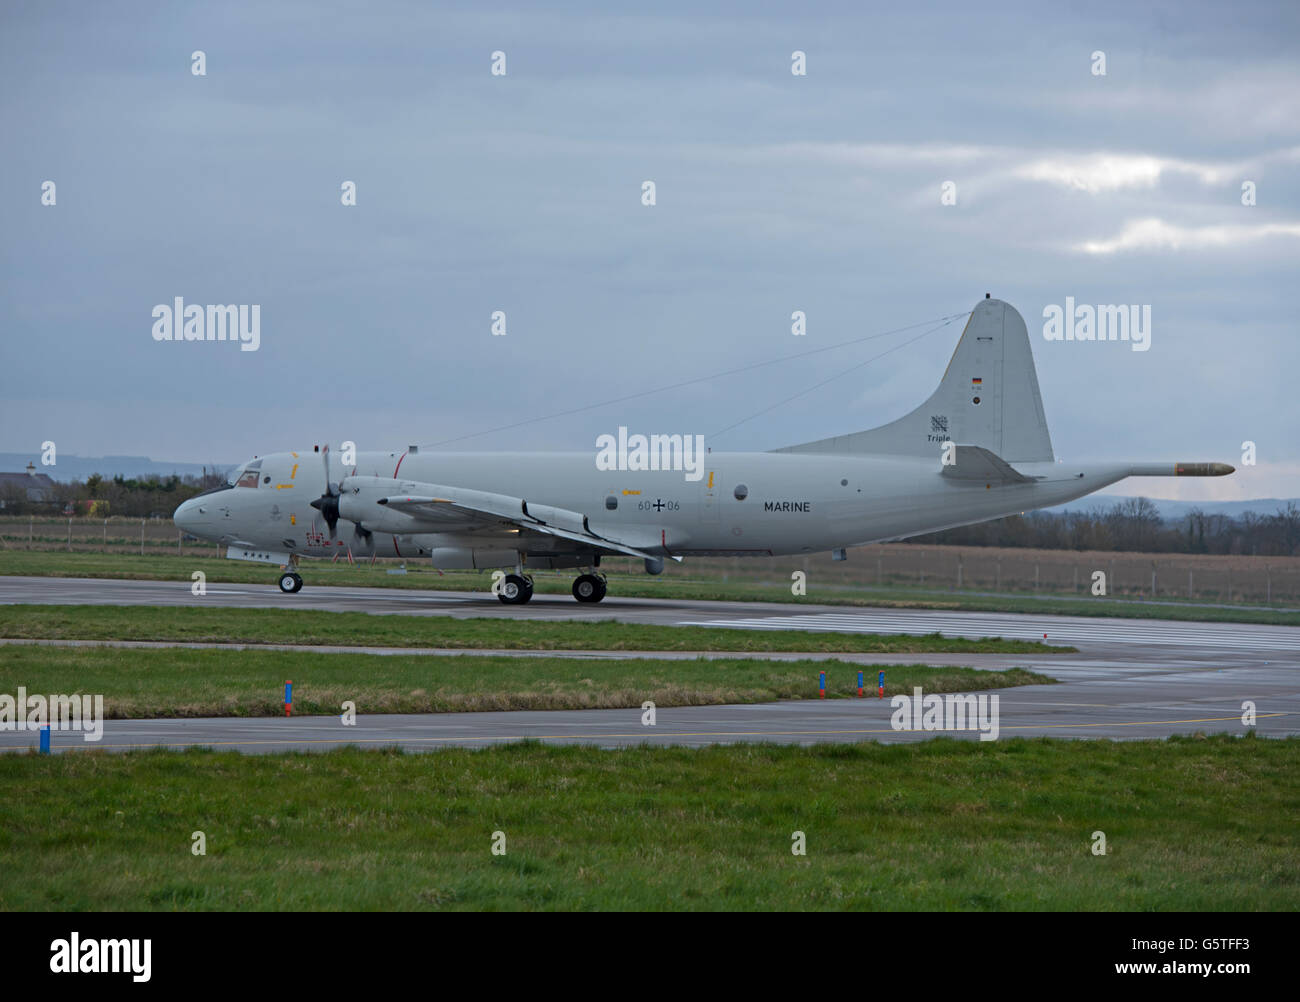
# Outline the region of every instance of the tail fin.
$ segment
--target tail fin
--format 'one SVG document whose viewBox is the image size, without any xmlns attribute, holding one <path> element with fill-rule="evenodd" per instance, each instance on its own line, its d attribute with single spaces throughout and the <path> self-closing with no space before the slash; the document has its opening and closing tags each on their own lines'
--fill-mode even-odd
<svg viewBox="0 0 1300 1002">
<path fill-rule="evenodd" d="M 986 298 L 975 306 L 937 390 L 924 404 L 900 419 L 874 429 L 778 449 L 777 453 L 876 454 L 923 456 L 936 455 L 944 441 L 981 447 L 1009 462 L 1053 461 L 1054 456 L 1044 413 L 1027 330 L 1021 315 L 1006 302 Z"/>
</svg>

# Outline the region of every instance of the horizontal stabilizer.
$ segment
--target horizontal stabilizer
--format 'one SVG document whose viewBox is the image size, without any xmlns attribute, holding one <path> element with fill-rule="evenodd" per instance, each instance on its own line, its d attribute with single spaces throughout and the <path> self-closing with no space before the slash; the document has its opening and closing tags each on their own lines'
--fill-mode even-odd
<svg viewBox="0 0 1300 1002">
<path fill-rule="evenodd" d="M 976 482 L 1008 484 L 1033 482 L 1034 478 L 1023 475 L 994 453 L 982 447 L 969 445 L 955 445 L 952 450 L 954 462 L 943 465 L 942 474 L 950 479 Z"/>
</svg>

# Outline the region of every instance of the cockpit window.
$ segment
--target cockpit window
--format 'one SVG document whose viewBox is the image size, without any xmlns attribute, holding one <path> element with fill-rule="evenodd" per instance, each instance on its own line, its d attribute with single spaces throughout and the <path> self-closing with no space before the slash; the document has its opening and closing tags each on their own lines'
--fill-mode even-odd
<svg viewBox="0 0 1300 1002">
<path fill-rule="evenodd" d="M 258 480 L 263 463 L 262 459 L 258 458 L 246 464 L 239 474 L 237 479 L 234 484 L 235 487 L 249 487 L 256 488 L 258 485 Z"/>
</svg>

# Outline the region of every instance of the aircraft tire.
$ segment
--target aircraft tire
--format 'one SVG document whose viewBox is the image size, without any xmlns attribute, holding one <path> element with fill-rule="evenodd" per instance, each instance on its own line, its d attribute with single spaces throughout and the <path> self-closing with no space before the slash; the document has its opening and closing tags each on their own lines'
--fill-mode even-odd
<svg viewBox="0 0 1300 1002">
<path fill-rule="evenodd" d="M 583 603 L 596 603 L 605 597 L 607 587 L 604 579 L 596 575 L 584 574 L 575 579 L 572 589 L 572 594 L 577 601 Z"/>
<path fill-rule="evenodd" d="M 281 591 L 288 594 L 295 593 L 301 590 L 303 583 L 302 577 L 295 572 L 288 572 L 280 576 L 278 583 Z"/>
<path fill-rule="evenodd" d="M 523 604 L 529 601 L 533 594 L 532 584 L 529 580 L 519 575 L 509 574 L 502 580 L 498 594 L 499 600 L 504 604 Z"/>
</svg>

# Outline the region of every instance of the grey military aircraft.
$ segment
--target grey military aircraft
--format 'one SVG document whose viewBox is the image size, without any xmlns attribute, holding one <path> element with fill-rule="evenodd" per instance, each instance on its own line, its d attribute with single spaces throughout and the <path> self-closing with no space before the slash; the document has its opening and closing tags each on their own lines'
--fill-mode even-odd
<svg viewBox="0 0 1300 1002">
<path fill-rule="evenodd" d="M 607 592 L 601 557 L 636 556 L 651 575 L 662 572 L 666 558 L 805 554 L 828 551 L 841 560 L 848 546 L 893 540 L 1068 502 L 1131 476 L 1222 476 L 1235 471 L 1223 463 L 1144 462 L 1060 463 L 1054 458 L 1025 322 L 1012 305 L 986 297 L 973 310 L 935 394 L 910 413 L 881 427 L 759 453 L 705 453 L 696 480 L 657 461 L 676 436 L 657 436 L 650 468 L 602 469 L 591 452 L 549 453 L 487 452 L 359 452 L 344 466 L 325 448 L 267 454 L 241 465 L 229 484 L 184 502 L 173 515 L 177 525 L 196 536 L 225 544 L 229 558 L 278 564 L 282 591 L 297 592 L 303 585 L 297 570 L 301 557 L 386 556 L 429 559 L 439 569 L 509 569 L 492 587 L 504 604 L 526 603 L 533 596 L 532 569 L 576 568 L 573 595 L 580 602 L 599 602 Z"/>
</svg>

